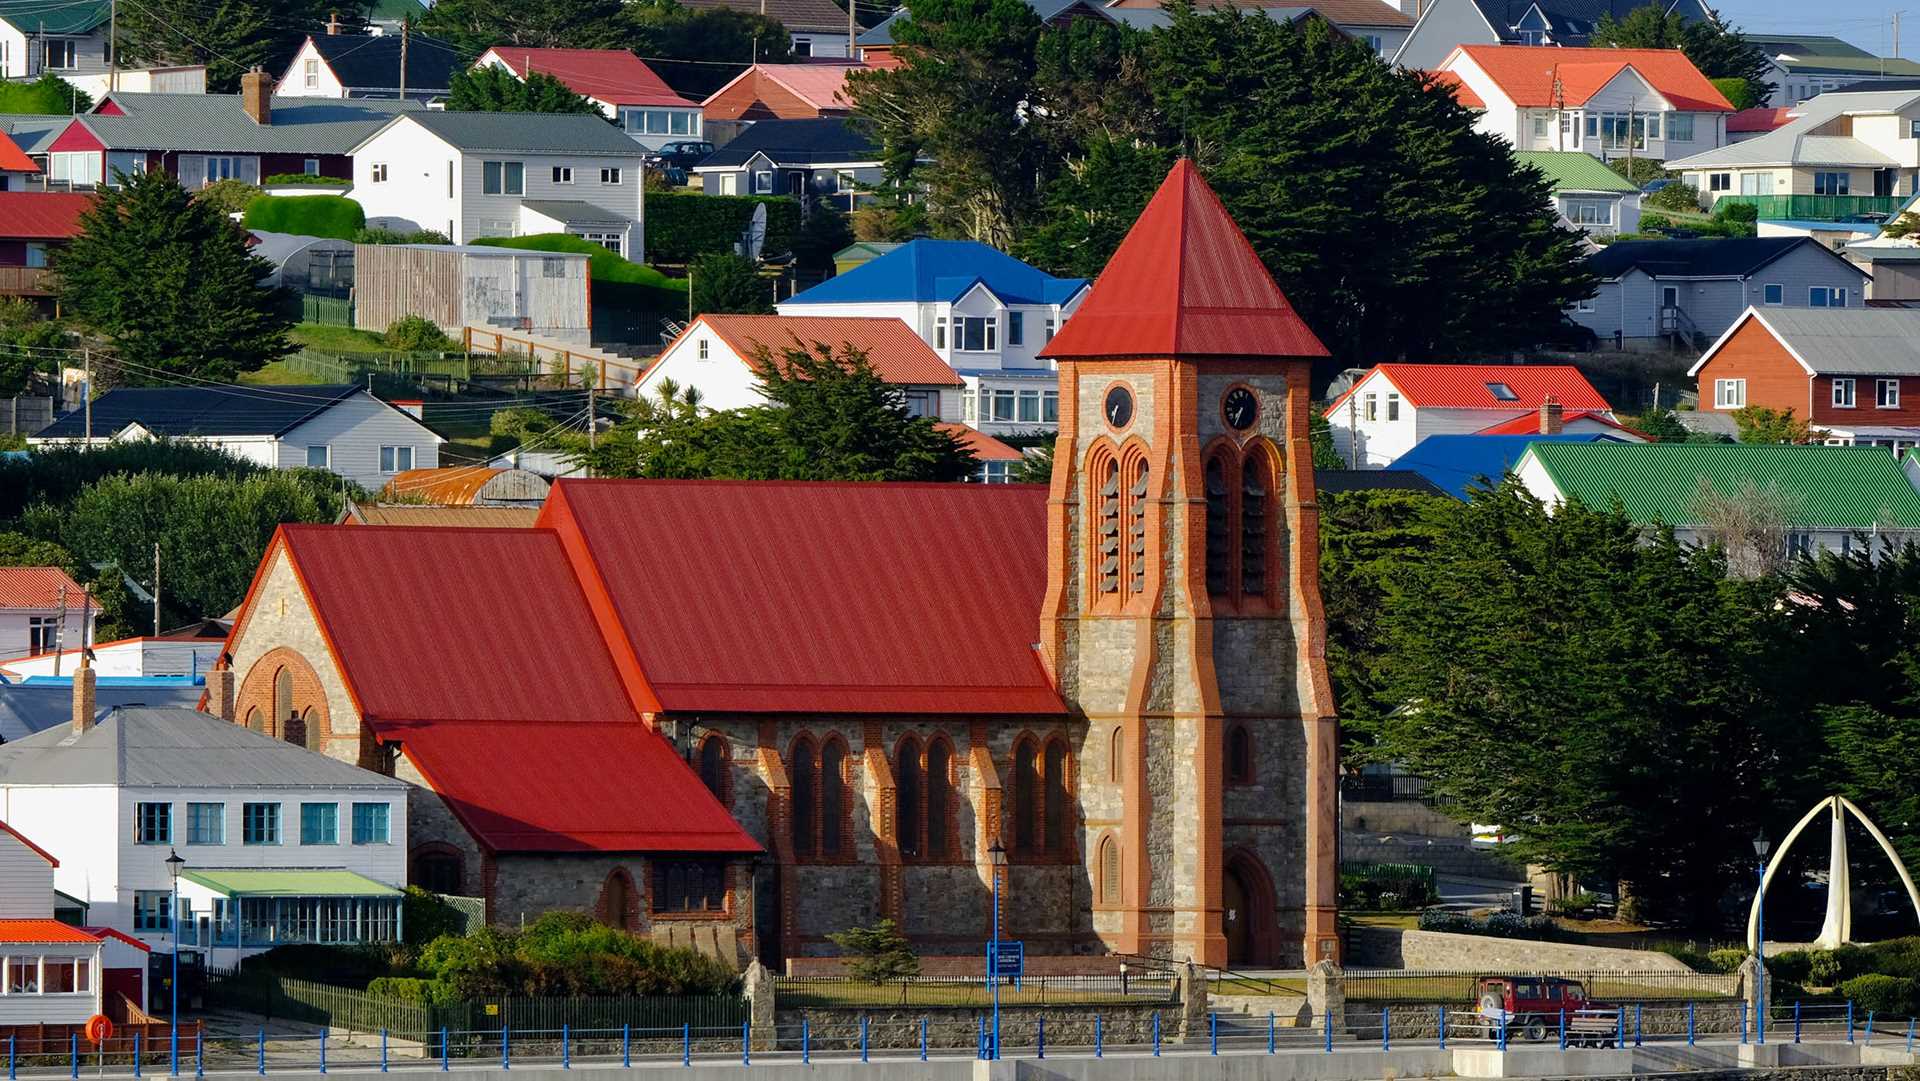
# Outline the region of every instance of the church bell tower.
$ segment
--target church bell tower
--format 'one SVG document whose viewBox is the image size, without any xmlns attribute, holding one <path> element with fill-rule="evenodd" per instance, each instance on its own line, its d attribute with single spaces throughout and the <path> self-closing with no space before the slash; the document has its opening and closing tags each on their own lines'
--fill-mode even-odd
<svg viewBox="0 0 1920 1081">
<path fill-rule="evenodd" d="M 1039 643 L 1064 698 L 1088 726 L 1077 775 L 1095 931 L 1110 949 L 1214 964 L 1308 964 L 1336 957 L 1336 722 L 1324 661 L 1325 628 L 1317 581 L 1318 519 L 1308 431 L 1310 362 L 1328 352 L 1291 306 L 1194 164 L 1182 159 L 1166 178 L 1071 320 L 1041 353 L 1058 361 L 1061 410 L 1048 512 L 1049 576 Z"/>
</svg>

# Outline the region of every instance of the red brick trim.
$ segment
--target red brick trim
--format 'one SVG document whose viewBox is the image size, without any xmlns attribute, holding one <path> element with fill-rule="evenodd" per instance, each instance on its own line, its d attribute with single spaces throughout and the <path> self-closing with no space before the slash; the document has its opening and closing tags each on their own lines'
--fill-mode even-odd
<svg viewBox="0 0 1920 1081">
<path fill-rule="evenodd" d="M 287 723 L 288 719 L 276 714 L 276 681 L 281 671 L 287 672 L 291 685 L 290 701 L 293 711 L 305 718 L 310 709 L 319 727 L 319 746 L 324 752 L 333 733 L 324 689 L 311 663 L 297 651 L 282 645 L 266 652 L 251 665 L 236 697 L 235 715 L 244 719 L 252 709 L 259 709 L 264 723 L 263 730 L 276 738 L 284 739 L 303 734 Z"/>
</svg>

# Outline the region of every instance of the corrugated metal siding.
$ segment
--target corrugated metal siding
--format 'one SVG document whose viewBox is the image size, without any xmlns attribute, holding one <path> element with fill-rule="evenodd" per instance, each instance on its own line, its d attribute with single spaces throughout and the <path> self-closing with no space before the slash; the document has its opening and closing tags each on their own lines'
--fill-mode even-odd
<svg viewBox="0 0 1920 1081">
<path fill-rule="evenodd" d="M 1920 497 L 1891 454 L 1881 448 L 1811 446 L 1566 443 L 1541 443 L 1528 451 L 1540 461 L 1560 494 L 1594 508 L 1606 508 L 1618 499 L 1630 518 L 1639 522 L 1681 525 L 1698 522 L 1696 507 L 1703 482 L 1723 496 L 1738 496 L 1747 485 L 1759 489 L 1775 486 L 1795 504 L 1790 525 L 1869 529 L 1877 526 L 1920 527 Z"/>
<path fill-rule="evenodd" d="M 415 247 L 355 244 L 356 287 L 356 324 L 380 332 L 405 315 L 421 315 L 448 331 L 456 334 L 463 325 L 461 302 L 462 254 L 452 251 L 434 251 Z"/>
</svg>

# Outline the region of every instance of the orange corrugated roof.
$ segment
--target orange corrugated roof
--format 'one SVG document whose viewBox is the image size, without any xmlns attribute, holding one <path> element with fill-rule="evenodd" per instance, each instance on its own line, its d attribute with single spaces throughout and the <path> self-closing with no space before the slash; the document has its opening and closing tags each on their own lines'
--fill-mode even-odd
<svg viewBox="0 0 1920 1081">
<path fill-rule="evenodd" d="M 785 88 L 815 108 L 822 110 L 848 109 L 852 107 L 851 99 L 844 92 L 848 73 L 864 69 L 862 65 L 855 63 L 796 63 L 792 64 L 759 64 L 754 69 L 760 76 L 768 78 Z"/>
<path fill-rule="evenodd" d="M 1017 461 L 1024 457 L 1020 450 L 972 427 L 958 423 L 936 423 L 936 428 L 952 436 L 964 447 L 972 451 L 977 461 Z"/>
<path fill-rule="evenodd" d="M 40 172 L 39 166 L 4 132 L 0 132 L 0 172 Z"/>
<path fill-rule="evenodd" d="M 416 497 L 432 504 L 463 505 L 470 503 L 483 487 L 505 469 L 472 466 L 410 469 L 396 473 L 385 489 L 386 494 Z"/>
<path fill-rule="evenodd" d="M 82 587 L 58 567 L 0 567 L 0 609 L 56 609 L 60 603 L 60 588 L 65 585 L 68 606 L 76 609 L 80 607 Z"/>
<path fill-rule="evenodd" d="M 962 386 L 965 382 L 909 327 L 899 318 L 762 315 L 702 315 L 694 325 L 705 324 L 743 358 L 751 358 L 761 347 L 773 352 L 796 345 L 810 348 L 814 343 L 825 343 L 837 352 L 844 344 L 864 353 L 876 374 L 890 384 Z"/>
<path fill-rule="evenodd" d="M 1507 365 L 1391 362 L 1378 364 L 1374 370 L 1384 377 L 1415 407 L 1536 410 L 1550 394 L 1568 411 L 1611 411 L 1611 407 L 1575 366 L 1555 364 L 1511 364 Z M 1332 417 L 1369 377 L 1363 376 L 1327 408 L 1324 415 Z M 1513 398 L 1496 398 L 1492 386 L 1503 383 L 1513 394 Z"/>
<path fill-rule="evenodd" d="M 1733 106 L 1680 50 L 1583 48 L 1572 49 L 1556 46 L 1493 45 L 1461 45 L 1459 51 L 1473 60 L 1518 107 L 1551 107 L 1583 104 L 1629 66 L 1677 110 L 1733 112 Z M 1555 78 L 1561 86 L 1556 94 Z"/>
<path fill-rule="evenodd" d="M 1427 73 L 1433 85 L 1446 87 L 1452 90 L 1457 101 L 1463 106 L 1476 109 L 1486 109 L 1486 104 L 1479 94 L 1461 80 L 1457 73 L 1450 71 L 1433 71 Z"/>
<path fill-rule="evenodd" d="M 99 937 L 80 929 L 52 919 L 0 919 L 0 942 L 27 944 L 60 943 L 99 943 Z"/>
</svg>

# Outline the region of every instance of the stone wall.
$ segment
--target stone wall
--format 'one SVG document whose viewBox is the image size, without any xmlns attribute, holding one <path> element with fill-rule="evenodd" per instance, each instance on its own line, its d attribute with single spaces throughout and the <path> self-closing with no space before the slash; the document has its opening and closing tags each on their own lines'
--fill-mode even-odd
<svg viewBox="0 0 1920 1081">
<path fill-rule="evenodd" d="M 1353 928 L 1348 936 L 1348 956 L 1350 966 L 1435 971 L 1601 972 L 1606 971 L 1691 972 L 1685 964 L 1670 955 L 1654 952 L 1461 934 L 1380 928 Z"/>
<path fill-rule="evenodd" d="M 928 1048 L 973 1048 L 982 1024 L 992 1026 L 992 1011 L 978 1008 L 903 1007 L 895 1008 L 815 1008 L 778 1011 L 779 1047 L 783 1050 L 799 1050 L 803 1018 L 811 1048 L 823 1051 L 858 1047 L 863 1016 L 867 1019 L 868 1046 L 875 1050 L 919 1047 L 924 1018 Z M 1048 1048 L 1093 1047 L 1097 1017 L 1103 1044 L 1145 1046 L 1153 1041 L 1154 1019 L 1158 1015 L 1162 1042 L 1167 1045 L 1206 1039 L 1204 1029 L 1181 1037 L 1179 1003 L 1152 1005 L 1002 1006 L 1001 1041 L 1008 1054 L 1037 1048 L 1043 1018 Z"/>
</svg>

